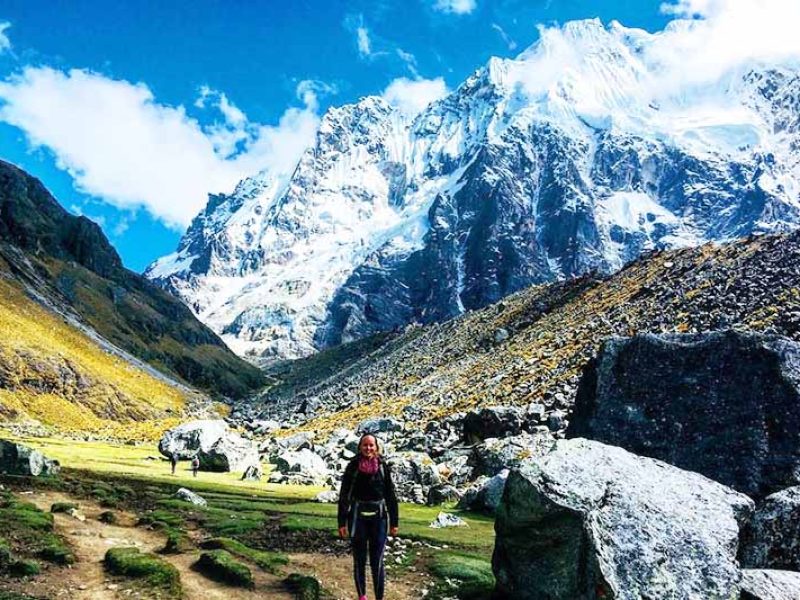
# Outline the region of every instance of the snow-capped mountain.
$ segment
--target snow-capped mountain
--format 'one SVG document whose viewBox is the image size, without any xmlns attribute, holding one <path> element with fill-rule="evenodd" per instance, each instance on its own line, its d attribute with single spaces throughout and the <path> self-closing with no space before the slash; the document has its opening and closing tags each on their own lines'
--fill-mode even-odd
<svg viewBox="0 0 800 600">
<path fill-rule="evenodd" d="M 331 345 L 412 323 L 445 319 L 497 300 L 521 287 L 594 270 L 613 272 L 648 249 L 676 247 L 794 228 L 800 221 L 800 76 L 790 66 L 754 65 L 713 80 L 671 88 L 654 51 L 660 35 L 593 20 L 569 23 L 513 60 L 493 58 L 452 93 L 411 120 L 377 96 L 326 112 L 313 145 L 306 150 L 292 174 L 282 178 L 265 171 L 240 183 L 231 195 L 212 195 L 205 210 L 195 218 L 175 253 L 152 263 L 145 275 L 177 294 L 239 354 L 266 359 L 299 357 Z"/>
</svg>

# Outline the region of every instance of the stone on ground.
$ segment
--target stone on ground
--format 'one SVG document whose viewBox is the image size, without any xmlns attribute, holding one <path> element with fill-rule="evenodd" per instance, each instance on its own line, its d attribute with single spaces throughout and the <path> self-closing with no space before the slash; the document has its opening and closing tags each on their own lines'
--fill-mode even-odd
<svg viewBox="0 0 800 600">
<path fill-rule="evenodd" d="M 475 481 L 464 493 L 457 506 L 460 509 L 489 514 L 495 514 L 496 511 L 502 500 L 505 486 L 509 473 L 509 469 L 505 469 L 492 477 L 482 477 Z"/>
<path fill-rule="evenodd" d="M 28 476 L 47 476 L 57 474 L 60 470 L 60 464 L 55 460 L 47 458 L 39 451 L 20 444 L 5 440 L 0 440 L 0 473 Z"/>
<path fill-rule="evenodd" d="M 168 458 L 176 454 L 181 459 L 191 459 L 200 451 L 207 451 L 221 438 L 228 432 L 228 427 L 226 422 L 222 420 L 197 420 L 184 423 L 164 433 L 159 443 L 159 452 Z"/>
<path fill-rule="evenodd" d="M 800 344 L 778 336 L 725 331 L 690 335 L 641 335 L 630 338 L 613 338 L 605 343 L 596 359 L 587 367 L 580 384 L 567 437 L 583 437 L 622 447 L 637 454 L 663 460 L 681 468 L 700 473 L 757 499 L 800 483 Z"/>
<path fill-rule="evenodd" d="M 742 571 L 741 592 L 740 600 L 797 600 L 800 596 L 800 573 L 791 571 L 773 570 L 746 569 Z"/>
<path fill-rule="evenodd" d="M 248 467 L 259 465 L 260 459 L 257 446 L 252 442 L 229 430 L 208 449 L 201 449 L 198 454 L 201 470 L 218 472 L 239 471 L 245 471 Z"/>
<path fill-rule="evenodd" d="M 288 451 L 284 452 L 272 460 L 276 468 L 270 476 L 270 482 L 308 484 L 323 485 L 331 475 L 324 460 L 311 450 L 305 448 L 298 451 Z"/>
<path fill-rule="evenodd" d="M 496 521 L 496 542 L 493 559 L 498 593 L 520 600 L 547 598 L 554 600 L 612 597 L 618 600 L 649 598 L 687 598 L 730 599 L 738 596 L 740 574 L 736 558 L 740 523 L 752 512 L 753 502 L 745 496 L 698 474 L 687 472 L 657 460 L 637 456 L 621 449 L 585 439 L 559 441 L 553 452 L 510 472 Z"/>
<path fill-rule="evenodd" d="M 189 502 L 195 505 L 204 507 L 208 504 L 206 500 L 194 492 L 186 488 L 179 488 L 175 495 L 176 498 Z"/>
<path fill-rule="evenodd" d="M 743 534 L 741 557 L 743 565 L 749 568 L 766 569 L 786 569 L 800 571 L 800 486 L 796 486 L 768 496 L 758 507 Z"/>
<path fill-rule="evenodd" d="M 473 468 L 473 476 L 485 475 L 491 477 L 506 469 L 514 468 L 526 460 L 547 454 L 555 444 L 555 439 L 550 432 L 543 430 L 537 430 L 532 433 L 524 432 L 514 436 L 503 438 L 491 438 L 486 440 L 481 444 L 475 447 L 470 458 L 470 463 Z"/>
</svg>

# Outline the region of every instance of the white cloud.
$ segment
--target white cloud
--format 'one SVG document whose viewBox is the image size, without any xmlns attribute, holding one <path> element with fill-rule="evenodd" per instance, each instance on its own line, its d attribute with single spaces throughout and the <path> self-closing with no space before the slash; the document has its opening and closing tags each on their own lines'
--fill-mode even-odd
<svg viewBox="0 0 800 600">
<path fill-rule="evenodd" d="M 384 99 L 410 117 L 417 115 L 431 103 L 445 96 L 448 92 L 447 86 L 441 77 L 430 80 L 425 79 L 411 80 L 403 77 L 393 80 L 381 95 Z"/>
<path fill-rule="evenodd" d="M 312 107 L 289 108 L 275 127 L 248 122 L 245 115 L 220 93 L 209 90 L 204 101 L 221 111 L 222 121 L 205 128 L 181 106 L 173 107 L 158 103 L 147 86 L 109 78 L 84 70 L 62 71 L 46 67 L 28 67 L 0 84 L 0 119 L 22 129 L 33 147 L 46 147 L 53 152 L 59 166 L 70 173 L 78 189 L 124 209 L 144 208 L 167 224 L 177 228 L 185 227 L 206 203 L 208 192 L 227 192 L 242 178 L 263 169 L 284 173 L 292 169 L 303 150 L 312 142 L 319 119 Z"/>
<path fill-rule="evenodd" d="M 4 32 L 11 27 L 11 22 L 4 21 L 0 23 L 0 55 L 7 51 L 11 49 L 12 45 L 8 35 Z"/>
<path fill-rule="evenodd" d="M 357 44 L 360 56 L 369 57 L 372 53 L 371 42 L 368 29 L 362 25 L 356 28 Z"/>
<path fill-rule="evenodd" d="M 433 7 L 436 10 L 440 12 L 457 14 L 461 15 L 473 12 L 477 6 L 476 0 L 435 0 Z"/>
<path fill-rule="evenodd" d="M 698 83 L 716 79 L 734 69 L 745 68 L 757 63 L 772 63 L 800 59 L 800 37 L 797 33 L 797 25 L 800 21 L 800 3 L 796 0 L 679 0 L 661 5 L 665 13 L 693 20 L 674 22 L 653 44 L 650 57 L 661 62 L 672 79 L 686 83 Z"/>
<path fill-rule="evenodd" d="M 511 38 L 507 33 L 500 25 L 496 23 L 492 23 L 491 26 L 501 37 L 508 48 L 511 52 L 517 48 L 517 42 Z"/>
<path fill-rule="evenodd" d="M 339 90 L 335 84 L 330 84 L 320 80 L 306 79 L 299 82 L 296 87 L 296 97 L 300 100 L 308 107 L 313 110 L 317 110 L 319 105 L 319 100 L 320 96 L 336 95 Z"/>
</svg>

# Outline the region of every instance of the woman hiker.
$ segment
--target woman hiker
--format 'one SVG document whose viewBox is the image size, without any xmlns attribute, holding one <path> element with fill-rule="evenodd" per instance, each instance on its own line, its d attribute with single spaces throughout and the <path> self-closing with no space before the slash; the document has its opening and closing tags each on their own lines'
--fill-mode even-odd
<svg viewBox="0 0 800 600">
<path fill-rule="evenodd" d="M 349 535 L 352 542 L 355 586 L 360 600 L 366 600 L 366 563 L 369 558 L 376 600 L 383 600 L 385 579 L 384 556 L 387 535 L 396 536 L 398 531 L 398 503 L 388 464 L 382 459 L 377 440 L 373 435 L 367 434 L 362 437 L 358 445 L 358 454 L 347 466 L 344 473 L 339 497 L 338 514 L 339 535 L 343 540 Z"/>
</svg>

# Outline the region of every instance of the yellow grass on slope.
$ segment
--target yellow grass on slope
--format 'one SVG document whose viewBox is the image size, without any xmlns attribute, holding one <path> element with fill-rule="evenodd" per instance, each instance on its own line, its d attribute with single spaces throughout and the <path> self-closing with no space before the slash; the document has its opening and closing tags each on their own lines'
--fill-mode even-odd
<svg viewBox="0 0 800 600">
<path fill-rule="evenodd" d="M 178 422 L 186 401 L 182 392 L 105 350 L 89 337 L 26 296 L 16 283 L 0 278 L 0 421 L 35 419 L 46 425 L 65 431 L 85 431 L 125 438 L 153 438 L 166 428 Z"/>
</svg>

